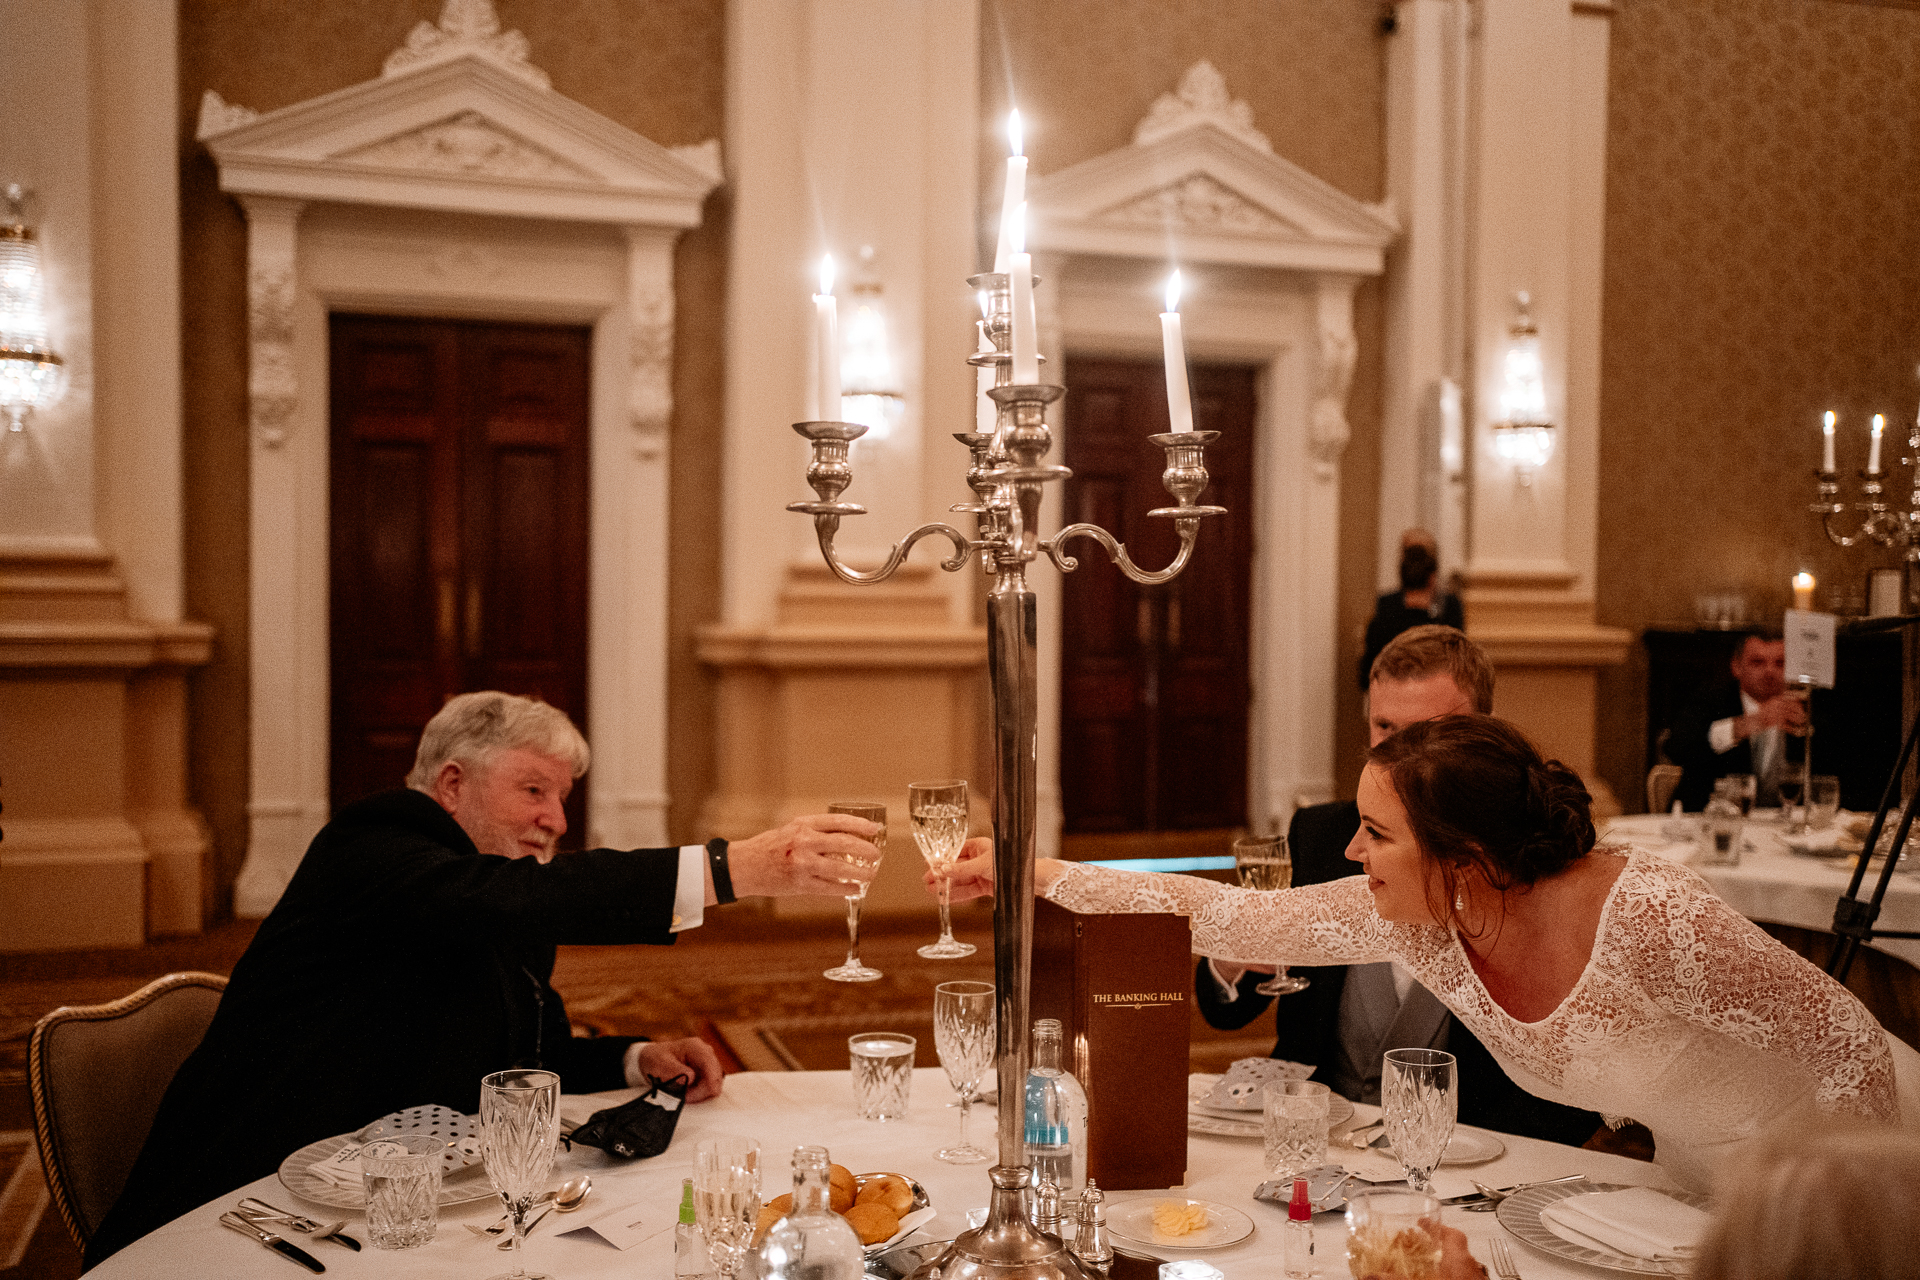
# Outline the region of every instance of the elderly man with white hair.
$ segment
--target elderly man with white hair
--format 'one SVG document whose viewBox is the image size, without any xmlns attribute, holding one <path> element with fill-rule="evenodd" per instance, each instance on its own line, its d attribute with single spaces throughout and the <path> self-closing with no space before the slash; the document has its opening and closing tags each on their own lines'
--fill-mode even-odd
<svg viewBox="0 0 1920 1280">
<path fill-rule="evenodd" d="M 586 741 L 562 712 L 536 700 L 487 691 L 456 696 L 427 724 L 407 786 L 345 805 L 315 838 L 284 894 L 237 965 L 207 1035 L 170 1086 L 122 1196 L 89 1244 L 88 1266 L 197 1204 L 273 1171 L 288 1154 L 318 1139 L 356 1129 L 392 1111 L 431 1103 L 474 1113 L 483 1074 L 535 1064 L 560 1073 L 565 1091 L 583 1093 L 690 1075 L 689 1101 L 704 1101 L 722 1090 L 721 1063 L 705 1041 L 575 1037 L 550 978 L 558 944 L 667 943 L 737 896 L 844 895 L 849 881 L 870 880 L 873 824 L 848 815 L 808 815 L 744 841 L 629 851 L 597 849 L 555 855 L 567 796 L 590 762 Z"/>
</svg>

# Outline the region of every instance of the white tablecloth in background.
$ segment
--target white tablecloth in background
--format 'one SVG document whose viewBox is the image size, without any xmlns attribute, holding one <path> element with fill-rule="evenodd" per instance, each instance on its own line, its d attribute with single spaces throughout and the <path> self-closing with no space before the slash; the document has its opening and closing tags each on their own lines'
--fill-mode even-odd
<svg viewBox="0 0 1920 1280">
<path fill-rule="evenodd" d="M 1847 887 L 1854 859 L 1820 859 L 1793 854 L 1787 847 L 1777 824 L 1757 821 L 1746 824 L 1747 841 L 1738 867 L 1706 866 L 1696 858 L 1697 846 L 1689 840 L 1674 840 L 1662 833 L 1669 815 L 1629 815 L 1602 822 L 1602 836 L 1629 843 L 1693 867 L 1725 902 L 1752 920 L 1822 931 L 1831 930 L 1835 905 Z M 1875 927 L 1907 931 L 1920 930 L 1920 875 L 1896 870 Z M 1920 940 L 1884 939 L 1870 945 L 1920 967 Z M 1870 898 L 1880 869 L 1874 865 L 1863 882 L 1859 897 Z"/>
<path fill-rule="evenodd" d="M 792 1146 L 825 1143 L 836 1161 L 856 1172 L 896 1171 L 920 1180 L 941 1213 L 915 1239 L 945 1239 L 965 1229 L 966 1210 L 987 1204 L 987 1166 L 955 1167 L 936 1161 L 930 1153 L 956 1136 L 958 1116 L 942 1071 L 916 1071 L 910 1113 L 903 1121 L 880 1125 L 854 1117 L 848 1073 L 745 1073 L 729 1077 L 721 1099 L 687 1108 L 669 1152 L 652 1160 L 623 1164 L 594 1151 L 561 1152 L 554 1181 L 585 1169 L 595 1176 L 593 1199 L 572 1218 L 551 1214 L 530 1239 L 525 1263 L 563 1280 L 671 1280 L 671 1226 L 696 1141 L 720 1133 L 757 1137 L 764 1147 L 766 1197 L 788 1189 Z M 271 1176 L 195 1210 L 122 1251 L 88 1275 L 96 1280 L 197 1280 L 226 1276 L 294 1280 L 310 1273 L 218 1224 L 218 1216 L 246 1194 L 330 1220 L 340 1214 L 300 1202 Z M 1235 1207 L 1253 1218 L 1257 1229 L 1246 1242 L 1204 1255 L 1232 1280 L 1269 1280 L 1281 1272 L 1283 1207 L 1254 1200 L 1251 1194 L 1263 1177 L 1259 1140 L 1191 1136 L 1187 1195 Z M 496 1200 L 443 1211 L 437 1240 L 419 1250 L 350 1252 L 334 1244 L 289 1236 L 327 1266 L 327 1277 L 342 1280 L 470 1280 L 504 1271 L 510 1257 L 459 1224 L 492 1222 L 501 1212 Z M 1656 1165 L 1544 1142 L 1505 1136 L 1506 1154 L 1489 1164 L 1438 1176 L 1475 1177 L 1494 1186 L 1585 1171 L 1595 1180 L 1665 1187 L 1676 1186 Z M 622 1253 L 589 1236 L 556 1235 L 605 1209 L 637 1202 L 663 1233 Z M 1526 1280 L 1618 1275 L 1551 1258 L 1509 1237 Z M 1346 1277 L 1341 1219 L 1322 1216 L 1318 1224 L 1321 1277 Z M 1468 1232 L 1477 1258 L 1488 1261 L 1487 1237 L 1502 1230 L 1493 1214 L 1446 1209 L 1445 1221 Z M 1334 1148 L 1331 1158 L 1374 1178 L 1392 1176 L 1386 1156 Z M 992 1148 L 994 1110 L 982 1105 L 975 1112 L 975 1141 Z M 569 1117 L 633 1095 L 627 1091 L 594 1101 L 568 1099 Z M 1156 1192 L 1112 1192 L 1109 1204 L 1156 1196 Z M 1361 1106 L 1359 1121 L 1377 1117 L 1377 1109 Z M 365 1243 L 364 1220 L 349 1228 Z"/>
</svg>

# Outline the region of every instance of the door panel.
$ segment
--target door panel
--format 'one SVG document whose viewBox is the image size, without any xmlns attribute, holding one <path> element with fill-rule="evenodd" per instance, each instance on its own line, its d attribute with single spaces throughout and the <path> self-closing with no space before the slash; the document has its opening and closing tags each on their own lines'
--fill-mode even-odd
<svg viewBox="0 0 1920 1280">
<path fill-rule="evenodd" d="M 1254 371 L 1250 368 L 1196 366 L 1191 372 L 1196 427 L 1223 433 L 1207 452 L 1212 484 L 1200 501 L 1228 507 L 1230 514 L 1203 523 L 1196 552 L 1178 579 L 1153 588 L 1127 580 L 1091 542 L 1069 547 L 1083 564 L 1065 579 L 1062 668 L 1062 774 L 1067 833 L 1211 829 L 1244 825 L 1246 812 L 1247 638 L 1251 548 L 1250 472 L 1255 403 Z M 1137 565 L 1155 571 L 1170 561 L 1178 545 L 1172 522 L 1145 514 L 1173 503 L 1160 481 L 1166 454 L 1146 437 L 1168 429 L 1163 369 L 1158 363 L 1083 359 L 1071 358 L 1073 389 L 1064 461 L 1075 472 L 1066 489 L 1067 521 L 1097 523 L 1123 542 Z"/>
<path fill-rule="evenodd" d="M 567 712 L 584 730 L 587 557 L 587 330 L 337 315 L 332 318 L 332 796 L 336 805 L 403 782 L 425 721 L 454 693 L 486 687 L 539 696 Z M 583 834 L 584 779 L 568 806 L 571 845 Z"/>
</svg>

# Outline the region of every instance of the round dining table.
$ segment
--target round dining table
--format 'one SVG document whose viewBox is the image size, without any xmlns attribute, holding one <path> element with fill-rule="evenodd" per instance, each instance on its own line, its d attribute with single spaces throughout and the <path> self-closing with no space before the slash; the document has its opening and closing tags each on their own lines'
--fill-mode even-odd
<svg viewBox="0 0 1920 1280">
<path fill-rule="evenodd" d="M 720 1098 L 686 1107 L 668 1151 L 652 1159 L 621 1161 L 585 1147 L 558 1153 L 551 1182 L 585 1172 L 593 1175 L 593 1193 L 577 1213 L 548 1215 L 527 1238 L 524 1264 L 561 1280 L 670 1280 L 673 1274 L 673 1227 L 696 1142 L 719 1134 L 755 1137 L 762 1146 L 762 1198 L 789 1191 L 792 1147 L 819 1143 L 852 1172 L 895 1171 L 921 1183 L 938 1213 L 906 1242 L 948 1239 L 968 1228 L 968 1211 L 984 1209 L 990 1190 L 985 1165 L 955 1166 L 936 1160 L 932 1152 L 956 1138 L 961 1121 L 943 1072 L 924 1068 L 914 1073 L 909 1111 L 901 1120 L 882 1123 L 856 1117 L 849 1072 L 745 1072 L 728 1077 Z M 200 1280 L 226 1276 L 289 1280 L 308 1274 L 298 1264 L 219 1224 L 219 1216 L 247 1195 L 329 1222 L 348 1217 L 348 1232 L 366 1243 L 364 1215 L 303 1201 L 270 1175 L 192 1211 L 131 1245 L 88 1274 L 95 1280 Z M 1224 1247 L 1190 1252 L 1116 1240 L 1121 1249 L 1172 1259 L 1196 1257 L 1215 1265 L 1228 1280 L 1271 1280 L 1282 1273 L 1284 1205 L 1254 1198 L 1265 1177 L 1259 1138 L 1193 1134 L 1189 1135 L 1187 1183 L 1176 1190 L 1113 1190 L 1106 1195 L 1110 1219 L 1129 1202 L 1181 1196 L 1231 1209 L 1249 1220 L 1252 1233 Z M 288 1232 L 287 1236 L 342 1280 L 469 1280 L 506 1271 L 512 1256 L 466 1228 L 490 1224 L 502 1214 L 497 1198 L 442 1209 L 436 1239 L 410 1251 L 352 1250 L 333 1242 Z M 1559 1144 L 1473 1130 L 1462 1137 L 1481 1163 L 1435 1171 L 1436 1190 L 1443 1195 L 1471 1192 L 1470 1178 L 1498 1187 L 1583 1173 L 1593 1182 L 1671 1188 L 1676 1185 L 1659 1165 Z M 1503 1229 L 1495 1214 L 1448 1207 L 1443 1220 L 1467 1232 L 1475 1257 L 1491 1266 L 1490 1237 L 1504 1234 L 1525 1280 L 1623 1275 L 1547 1253 Z M 1317 1216 L 1317 1276 L 1345 1277 L 1344 1222 L 1336 1213 Z M 1352 1149 L 1335 1139 L 1328 1159 L 1372 1180 L 1392 1179 L 1398 1168 L 1384 1151 Z M 573 1121 L 634 1096 L 626 1091 L 564 1098 L 562 1116 Z M 994 1134 L 995 1110 L 984 1104 L 974 1107 L 973 1135 L 989 1145 Z M 1379 1109 L 1361 1105 L 1346 1129 L 1375 1120 Z M 631 1243 L 622 1250 L 601 1235 L 596 1223 Z M 485 1179 L 476 1169 L 457 1176 Z"/>
</svg>

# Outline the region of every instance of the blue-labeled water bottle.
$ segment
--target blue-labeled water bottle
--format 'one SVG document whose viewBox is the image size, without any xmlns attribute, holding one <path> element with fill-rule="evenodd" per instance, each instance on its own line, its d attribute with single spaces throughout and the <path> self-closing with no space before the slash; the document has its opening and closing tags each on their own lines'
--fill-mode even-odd
<svg viewBox="0 0 1920 1280">
<path fill-rule="evenodd" d="M 1043 1181 L 1051 1183 L 1064 1194 L 1085 1188 L 1087 1169 L 1087 1101 L 1079 1081 L 1062 1067 L 1062 1025 L 1058 1019 L 1039 1019 L 1033 1024 L 1030 1067 L 1025 1087 L 1024 1149 L 1035 1185 Z"/>
</svg>

